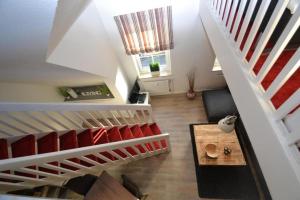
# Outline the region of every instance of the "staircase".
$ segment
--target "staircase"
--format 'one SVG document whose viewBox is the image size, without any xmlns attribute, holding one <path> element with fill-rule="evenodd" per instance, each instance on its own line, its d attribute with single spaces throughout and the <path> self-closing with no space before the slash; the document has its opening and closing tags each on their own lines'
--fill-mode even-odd
<svg viewBox="0 0 300 200">
<path fill-rule="evenodd" d="M 31 104 L 1 103 L 0 106 L 1 113 L 0 118 L 0 191 L 3 193 L 20 189 L 33 188 L 45 185 L 62 186 L 65 182 L 74 177 L 81 176 L 85 174 L 93 174 L 98 175 L 104 169 L 113 166 L 130 162 L 170 151 L 169 138 L 169 134 L 163 134 L 158 125 L 154 122 L 150 105 L 104 105 L 75 103 L 49 104 Z"/>
<path fill-rule="evenodd" d="M 273 199 L 299 199 L 300 193 L 300 123 L 300 67 L 300 54 L 299 45 L 289 45 L 300 26 L 300 6 L 296 6 L 299 1 L 287 0 L 212 0 L 206 1 L 202 0 L 200 4 L 200 16 L 211 44 L 222 67 L 223 73 L 246 129 Z M 289 19 L 283 26 L 278 23 L 289 13 Z M 279 37 L 274 41 L 272 34 L 276 32 Z M 293 13 L 289 12 L 292 6 Z"/>
</svg>

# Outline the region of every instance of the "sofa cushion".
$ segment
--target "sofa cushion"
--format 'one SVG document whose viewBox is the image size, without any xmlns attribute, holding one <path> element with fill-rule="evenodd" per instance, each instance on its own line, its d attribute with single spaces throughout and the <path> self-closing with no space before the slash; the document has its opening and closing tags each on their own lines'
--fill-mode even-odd
<svg viewBox="0 0 300 200">
<path fill-rule="evenodd" d="M 238 112 L 230 92 L 228 88 L 223 89 L 211 90 L 210 90 L 202 92 L 202 97 L 204 106 L 207 116 L 209 122 L 217 122 L 221 119 L 229 115 L 237 114 Z"/>
</svg>

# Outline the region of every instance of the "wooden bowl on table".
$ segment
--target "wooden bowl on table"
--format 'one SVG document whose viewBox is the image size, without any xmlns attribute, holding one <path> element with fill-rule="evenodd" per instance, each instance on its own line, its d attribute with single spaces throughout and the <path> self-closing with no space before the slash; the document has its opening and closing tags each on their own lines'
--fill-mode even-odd
<svg viewBox="0 0 300 200">
<path fill-rule="evenodd" d="M 209 158 L 213 158 L 215 159 L 217 158 L 219 154 L 218 152 L 217 145 L 215 144 L 208 144 L 205 146 L 205 150 L 206 154 Z"/>
</svg>

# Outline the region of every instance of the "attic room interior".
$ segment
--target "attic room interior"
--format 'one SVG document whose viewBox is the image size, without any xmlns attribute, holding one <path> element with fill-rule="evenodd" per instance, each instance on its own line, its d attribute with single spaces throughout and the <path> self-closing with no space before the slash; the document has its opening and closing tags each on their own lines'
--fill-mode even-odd
<svg viewBox="0 0 300 200">
<path fill-rule="evenodd" d="M 300 196 L 300 53 L 300 13 L 299 0 L 128 0 L 25 0 L 0 0 L 0 132 L 0 199 L 38 199 L 137 200 L 237 199 L 250 200 L 298 200 Z"/>
</svg>

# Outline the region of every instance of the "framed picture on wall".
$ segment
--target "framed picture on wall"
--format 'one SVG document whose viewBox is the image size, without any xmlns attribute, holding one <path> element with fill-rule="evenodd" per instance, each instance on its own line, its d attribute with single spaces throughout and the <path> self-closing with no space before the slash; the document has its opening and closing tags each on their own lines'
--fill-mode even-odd
<svg viewBox="0 0 300 200">
<path fill-rule="evenodd" d="M 107 86 L 106 84 L 102 84 L 100 85 L 85 86 L 77 87 L 63 87 L 59 88 L 61 93 L 65 98 L 65 101 L 86 100 L 103 99 L 110 99 L 115 97 L 113 95 Z"/>
</svg>

